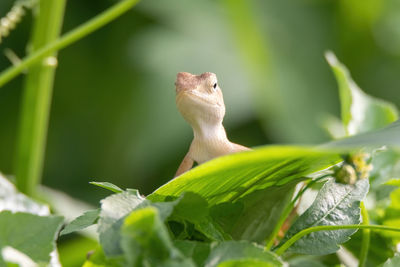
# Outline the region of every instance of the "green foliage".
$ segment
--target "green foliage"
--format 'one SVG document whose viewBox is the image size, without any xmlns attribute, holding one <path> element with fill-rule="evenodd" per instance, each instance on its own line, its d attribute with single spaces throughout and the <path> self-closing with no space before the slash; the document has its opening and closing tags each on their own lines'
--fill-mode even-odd
<svg viewBox="0 0 400 267">
<path fill-rule="evenodd" d="M 90 184 L 98 186 L 109 190 L 115 193 L 119 193 L 123 191 L 122 189 L 115 185 L 108 182 L 90 182 Z"/>
<path fill-rule="evenodd" d="M 356 84 L 352 79 L 348 70 L 342 63 L 340 63 L 332 52 L 327 52 L 326 58 L 332 69 L 338 82 L 341 105 L 341 115 L 344 126 L 348 135 L 352 135 L 369 131 L 384 127 L 398 119 L 398 112 L 395 106 L 390 103 L 370 96 L 364 93 Z"/>
<path fill-rule="evenodd" d="M 400 255 L 396 255 L 396 256 L 387 260 L 382 266 L 383 267 L 395 267 L 400 265 Z"/>
<path fill-rule="evenodd" d="M 84 229 L 85 228 L 92 225 L 96 222 L 98 218 L 100 213 L 100 212 L 99 208 L 95 210 L 91 210 L 86 212 L 69 223 L 60 233 L 60 235 L 64 235 L 67 234 Z"/>
<path fill-rule="evenodd" d="M 55 242 L 63 222 L 63 217 L 49 215 L 48 207 L 38 203 L 17 191 L 14 186 L 0 174 L 0 251 L 6 247 L 10 247 L 24 254 L 34 261 L 42 264 L 49 263 L 50 259 L 50 253 L 56 249 Z M 0 253 L 0 266 L 4 261 Z M 5 257 L 8 255 L 2 255 Z"/>
<path fill-rule="evenodd" d="M 312 205 L 297 219 L 289 230 L 286 236 L 281 242 L 285 242 L 301 230 L 315 226 L 324 225 L 339 225 L 356 224 L 360 223 L 360 202 L 365 196 L 368 191 L 369 184 L 367 180 L 360 180 L 354 185 L 348 185 L 336 183 L 332 181 L 327 182 L 321 189 Z M 342 230 L 338 231 L 324 231 L 312 233 L 304 237 L 291 246 L 288 251 L 298 253 L 316 255 L 321 255 L 333 253 L 339 249 L 339 245 L 349 240 L 349 236 L 351 236 L 356 230 Z"/>
<path fill-rule="evenodd" d="M 14 248 L 30 257 L 33 261 L 46 263 L 50 261 L 50 254 L 55 248 L 55 240 L 62 223 L 63 223 L 63 217 L 57 216 L 40 216 L 28 213 L 18 212 L 14 213 L 11 211 L 2 211 L 0 214 L 0 249 L 9 246 Z"/>
</svg>

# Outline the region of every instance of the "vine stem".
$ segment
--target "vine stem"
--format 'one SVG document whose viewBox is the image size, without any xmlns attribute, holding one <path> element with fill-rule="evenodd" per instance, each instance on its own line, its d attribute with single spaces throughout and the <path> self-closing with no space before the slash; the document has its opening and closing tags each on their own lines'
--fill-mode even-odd
<svg viewBox="0 0 400 267">
<path fill-rule="evenodd" d="M 400 228 L 384 226 L 380 225 L 325 225 L 321 226 L 316 226 L 305 229 L 299 232 L 293 236 L 288 240 L 280 247 L 274 252 L 279 256 L 280 256 L 292 245 L 297 241 L 304 236 L 313 232 L 328 230 L 332 230 L 355 229 L 363 229 L 378 230 L 391 231 L 400 232 Z"/>
<path fill-rule="evenodd" d="M 313 185 L 317 182 L 327 177 L 333 175 L 331 174 L 327 174 L 312 180 L 301 190 L 300 190 L 296 196 L 286 207 L 274 228 L 271 234 L 267 240 L 265 247 L 266 250 L 270 250 L 273 245 L 274 241 L 277 236 L 279 232 L 279 231 L 286 220 L 293 209 L 296 203 L 303 194 Z"/>
<path fill-rule="evenodd" d="M 367 259 L 370 242 L 370 230 L 368 229 L 363 229 L 361 247 L 359 259 L 359 267 L 364 267 L 366 263 Z M 361 202 L 360 209 L 361 207 L 361 215 L 363 220 L 362 223 L 364 225 L 369 225 L 369 217 L 368 212 L 364 204 L 364 202 Z"/>
<path fill-rule="evenodd" d="M 80 26 L 69 32 L 58 39 L 50 43 L 38 50 L 28 56 L 17 65 L 11 67 L 0 73 L 0 88 L 2 86 L 14 78 L 23 71 L 37 62 L 58 50 L 62 49 L 86 36 L 110 22 L 124 13 L 134 6 L 140 0 L 124 0 L 116 4 L 92 19 L 84 23 Z"/>
<path fill-rule="evenodd" d="M 31 196 L 35 195 L 36 186 L 40 181 L 42 170 L 44 154 L 53 87 L 57 59 L 55 53 L 51 53 L 41 64 L 35 64 L 28 69 L 28 73 L 24 82 L 24 86 L 17 141 L 17 147 L 15 163 L 16 184 L 19 190 L 24 193 Z M 64 14 L 66 0 L 39 0 L 36 12 L 34 12 L 34 20 L 28 53 L 31 54 L 58 38 L 61 30 Z"/>
</svg>

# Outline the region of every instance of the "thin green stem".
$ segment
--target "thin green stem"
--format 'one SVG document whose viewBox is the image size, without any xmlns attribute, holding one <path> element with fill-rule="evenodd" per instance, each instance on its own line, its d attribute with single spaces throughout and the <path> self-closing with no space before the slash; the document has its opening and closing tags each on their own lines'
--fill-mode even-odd
<svg viewBox="0 0 400 267">
<path fill-rule="evenodd" d="M 367 259 L 370 242 L 370 230 L 368 229 L 364 229 L 362 233 L 362 240 L 360 253 L 359 260 L 359 267 L 364 267 L 366 263 Z M 361 207 L 361 214 L 363 221 L 362 220 L 362 225 L 369 225 L 369 217 L 368 212 L 364 204 L 364 202 L 361 202 L 360 209 Z"/>
<path fill-rule="evenodd" d="M 33 195 L 37 184 L 39 184 L 42 170 L 48 123 L 53 84 L 57 59 L 54 53 L 40 64 L 36 64 L 30 67 L 25 80 L 23 93 L 22 108 L 17 144 L 16 162 L 16 170 L 17 186 L 20 191 L 29 195 Z M 49 43 L 57 39 L 61 29 L 63 19 L 66 0 L 40 0 L 37 12 L 35 17 L 30 45 L 31 49 L 29 53 L 33 53 Z"/>
<path fill-rule="evenodd" d="M 20 64 L 9 68 L 1 73 L 0 74 L 0 88 L 2 86 L 14 78 L 24 70 L 31 66 L 40 60 L 46 57 L 52 53 L 66 47 L 71 44 L 90 34 L 91 33 L 120 16 L 134 6 L 140 0 L 124 0 L 108 9 L 75 29 L 64 35 L 60 38 L 50 43 L 26 57 Z"/>
<path fill-rule="evenodd" d="M 266 250 L 270 250 L 273 245 L 274 241 L 278 235 L 279 231 L 286 220 L 293 209 L 296 203 L 301 196 L 313 185 L 317 182 L 329 176 L 331 176 L 331 174 L 326 175 L 322 176 L 310 181 L 301 191 L 299 191 L 295 198 L 286 206 L 279 220 L 275 226 L 271 234 L 267 240 L 265 247 Z"/>
<path fill-rule="evenodd" d="M 330 225 L 326 226 L 316 226 L 305 229 L 299 232 L 292 237 L 288 240 L 280 247 L 274 252 L 279 256 L 283 254 L 287 249 L 297 241 L 304 236 L 313 232 L 328 230 L 333 230 L 354 229 L 365 229 L 378 230 L 391 231 L 400 232 L 400 228 L 391 227 L 378 225 Z"/>
</svg>

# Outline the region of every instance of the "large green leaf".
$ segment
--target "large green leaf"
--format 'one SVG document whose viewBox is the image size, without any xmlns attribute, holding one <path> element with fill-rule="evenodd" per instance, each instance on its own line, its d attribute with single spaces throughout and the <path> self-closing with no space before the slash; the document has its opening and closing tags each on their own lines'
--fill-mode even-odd
<svg viewBox="0 0 400 267">
<path fill-rule="evenodd" d="M 341 160 L 337 154 L 329 151 L 303 147 L 277 146 L 267 146 L 252 151 L 224 156 L 205 163 L 174 179 L 158 189 L 147 198 L 153 201 L 164 201 L 171 197 L 177 197 L 184 192 L 194 192 L 206 199 L 216 220 L 233 236 L 237 239 L 244 239 L 261 242 L 270 234 L 285 205 L 290 197 L 295 184 L 307 175 L 331 166 Z"/>
<path fill-rule="evenodd" d="M 205 263 L 204 267 L 227 266 L 267 266 L 272 267 L 279 266 L 283 266 L 282 262 L 278 258 L 276 255 L 268 251 L 265 251 L 263 248 L 251 243 L 244 241 L 227 241 L 215 245 L 212 249 Z"/>
<path fill-rule="evenodd" d="M 337 225 L 356 224 L 360 223 L 360 210 L 359 206 L 360 202 L 366 195 L 369 187 L 368 180 L 360 180 L 354 185 L 339 184 L 329 180 L 321 189 L 312 205 L 296 220 L 287 233 L 281 244 L 297 233 L 304 229 L 321 225 Z M 338 245 L 348 241 L 349 237 L 357 230 L 350 229 L 345 230 L 329 231 L 321 231 L 312 233 L 302 238 L 292 245 L 287 251 L 304 254 L 321 255 L 333 253 L 339 249 Z"/>
<path fill-rule="evenodd" d="M 356 84 L 352 79 L 348 70 L 336 57 L 332 52 L 326 53 L 326 58 L 334 73 L 339 86 L 339 92 L 341 103 L 341 115 L 347 134 L 350 135 L 371 131 L 385 126 L 393 122 L 398 119 L 398 112 L 395 106 L 390 103 L 370 96 L 364 93 Z"/>
<path fill-rule="evenodd" d="M 336 163 L 340 160 L 336 153 L 330 151 L 304 147 L 278 146 L 267 146 L 250 151 L 223 156 L 202 164 L 165 184 L 148 196 L 148 199 L 155 201 L 165 201 L 166 197 L 173 196 L 177 197 L 184 192 L 194 192 L 205 198 L 211 205 L 229 201 L 235 201 L 257 190 L 265 189 L 274 185 L 278 186 L 286 184 L 312 173 L 328 167 Z"/>
<path fill-rule="evenodd" d="M 55 242 L 59 230 L 63 222 L 63 217 L 59 216 L 40 216 L 28 213 L 19 212 L 13 213 L 10 211 L 2 211 L 0 214 L 0 252 L 3 247 L 9 246 L 25 254 L 36 262 L 48 263 L 50 260 L 50 254 L 55 248 Z"/>
</svg>

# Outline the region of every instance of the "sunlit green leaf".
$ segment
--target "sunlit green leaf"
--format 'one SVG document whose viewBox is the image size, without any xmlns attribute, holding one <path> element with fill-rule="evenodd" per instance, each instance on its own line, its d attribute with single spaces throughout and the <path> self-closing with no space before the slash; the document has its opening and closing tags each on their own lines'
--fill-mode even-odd
<svg viewBox="0 0 400 267">
<path fill-rule="evenodd" d="M 282 241 L 281 244 L 300 231 L 307 228 L 320 225 L 335 225 L 356 224 L 360 223 L 360 210 L 359 206 L 360 202 L 366 195 L 369 187 L 368 180 L 364 179 L 359 181 L 354 185 L 339 184 L 333 181 L 329 181 L 322 187 L 313 203 L 293 224 Z M 302 238 L 292 245 L 287 251 L 304 254 L 321 255 L 333 253 L 339 249 L 338 245 L 348 241 L 349 237 L 357 230 L 350 229 L 348 230 L 326 231 L 313 232 Z"/>
<path fill-rule="evenodd" d="M 184 174 L 172 180 L 152 193 L 148 198 L 153 201 L 164 201 L 170 197 L 177 197 L 184 192 L 193 192 L 206 199 L 211 209 L 215 211 L 214 206 L 225 203 L 230 210 L 231 204 L 238 205 L 234 209 L 238 211 L 237 207 L 243 207 L 235 220 L 230 221 L 225 215 L 231 216 L 228 211 L 223 211 L 220 216 L 213 213 L 218 222 L 225 226 L 228 231 L 236 238 L 262 242 L 272 230 L 291 194 L 295 185 L 307 175 L 331 166 L 341 160 L 335 152 L 326 151 L 303 147 L 275 146 L 268 146 L 248 152 L 233 154 L 218 158 L 203 164 Z"/>
</svg>

